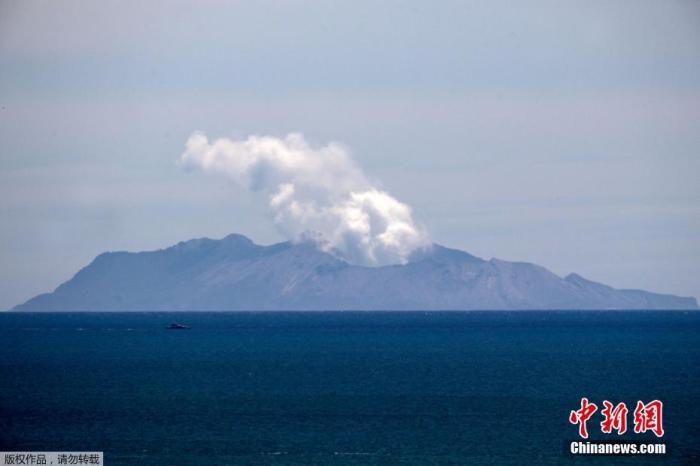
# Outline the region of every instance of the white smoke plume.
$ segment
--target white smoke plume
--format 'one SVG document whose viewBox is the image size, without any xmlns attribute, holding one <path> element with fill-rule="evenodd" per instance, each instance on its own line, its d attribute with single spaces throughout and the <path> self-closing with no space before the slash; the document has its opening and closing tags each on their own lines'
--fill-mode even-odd
<svg viewBox="0 0 700 466">
<path fill-rule="evenodd" d="M 218 139 L 211 143 L 203 133 L 197 132 L 190 136 L 179 162 L 185 169 L 199 169 L 206 173 L 225 175 L 243 188 L 266 195 L 276 225 L 285 236 L 294 241 L 309 239 L 316 241 L 320 248 L 352 263 L 370 266 L 405 263 L 413 251 L 430 246 L 429 234 L 413 220 L 410 207 L 374 186 L 356 165 L 344 147 L 336 143 L 330 143 L 322 147 L 311 147 L 300 133 L 290 133 L 283 139 L 266 136 L 251 136 L 244 140 Z"/>
</svg>

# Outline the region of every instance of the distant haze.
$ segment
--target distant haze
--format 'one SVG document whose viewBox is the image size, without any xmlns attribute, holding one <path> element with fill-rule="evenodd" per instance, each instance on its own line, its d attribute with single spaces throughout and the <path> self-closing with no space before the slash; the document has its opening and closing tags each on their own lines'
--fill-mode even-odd
<svg viewBox="0 0 700 466">
<path fill-rule="evenodd" d="M 484 257 L 542 264 L 563 277 L 574 271 L 587 278 L 613 286 L 700 297 L 700 1 L 443 1 L 439 2 L 197 1 L 56 1 L 0 1 L 0 310 L 58 286 L 102 251 L 159 249 L 187 238 L 220 238 L 237 231 L 267 245 L 298 235 L 309 225 L 331 237 L 328 243 L 359 264 L 397 262 L 425 238 Z M 175 164 L 196 129 L 202 155 L 221 140 L 244 146 L 253 134 L 287 146 L 302 142 L 287 135 L 300 134 L 311 155 L 342 150 L 351 162 L 337 178 L 354 183 L 352 187 L 336 186 L 339 204 L 323 202 L 303 190 L 295 175 L 275 184 L 248 185 L 228 176 L 209 176 L 201 163 L 190 164 L 194 174 Z M 318 214 L 345 210 L 378 219 L 412 246 L 396 248 L 386 229 L 336 215 L 331 228 Z M 307 206 L 313 198 L 315 207 L 308 223 L 291 214 L 292 205 Z M 377 202 L 393 212 L 387 219 Z"/>
</svg>

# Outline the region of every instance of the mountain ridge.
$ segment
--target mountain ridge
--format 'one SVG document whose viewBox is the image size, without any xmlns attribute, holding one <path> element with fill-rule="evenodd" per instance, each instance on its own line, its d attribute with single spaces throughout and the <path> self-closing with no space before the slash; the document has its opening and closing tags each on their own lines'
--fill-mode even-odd
<svg viewBox="0 0 700 466">
<path fill-rule="evenodd" d="M 437 310 L 698 309 L 696 298 L 654 293 L 635 289 L 621 290 L 586 279 L 574 272 L 563 278 L 537 264 L 480 258 L 463 251 L 434 244 L 431 248 L 415 253 L 407 264 L 370 267 L 353 265 L 317 248 L 313 242 L 285 242 L 262 246 L 240 234 L 231 234 L 219 240 L 204 238 L 191 239 L 159 250 L 136 252 L 119 251 L 102 253 L 52 292 L 41 294 L 12 309 L 18 311 L 74 311 L 273 310 Z"/>
</svg>

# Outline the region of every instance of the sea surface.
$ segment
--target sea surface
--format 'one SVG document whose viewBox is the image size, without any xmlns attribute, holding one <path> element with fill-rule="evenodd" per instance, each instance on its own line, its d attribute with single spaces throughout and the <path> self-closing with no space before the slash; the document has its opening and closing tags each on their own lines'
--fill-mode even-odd
<svg viewBox="0 0 700 466">
<path fill-rule="evenodd" d="M 67 451 L 104 451 L 106 465 L 277 464 L 642 464 L 700 464 L 700 312 L 264 312 L 214 313 L 0 313 L 0 450 Z M 620 438 L 632 441 L 667 443 L 665 457 L 573 457 L 568 451 L 570 441 L 578 440 L 577 427 L 567 421 L 584 396 L 602 408 L 602 401 L 627 402 L 629 432 Z M 632 412 L 637 400 L 662 400 L 665 435 L 660 441 L 652 434 L 632 433 Z M 615 439 L 617 435 L 602 435 L 598 411 L 587 425 L 593 439 Z M 190 330 L 165 330 L 172 321 L 187 324 Z"/>
</svg>

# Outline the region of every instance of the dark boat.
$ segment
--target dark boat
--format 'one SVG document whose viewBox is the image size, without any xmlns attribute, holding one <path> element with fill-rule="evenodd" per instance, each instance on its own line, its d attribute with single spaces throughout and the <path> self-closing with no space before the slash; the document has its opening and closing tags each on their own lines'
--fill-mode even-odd
<svg viewBox="0 0 700 466">
<path fill-rule="evenodd" d="M 167 327 L 165 328 L 172 330 L 186 329 L 190 329 L 190 327 L 186 325 L 178 323 L 172 323 Z"/>
</svg>

